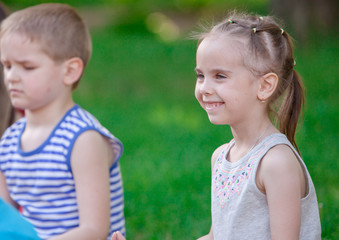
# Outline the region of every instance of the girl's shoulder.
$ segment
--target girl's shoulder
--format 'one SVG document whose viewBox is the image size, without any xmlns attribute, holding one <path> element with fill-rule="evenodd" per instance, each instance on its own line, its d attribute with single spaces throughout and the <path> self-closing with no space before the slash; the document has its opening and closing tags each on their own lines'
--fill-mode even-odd
<svg viewBox="0 0 339 240">
<path fill-rule="evenodd" d="M 305 184 L 305 170 L 303 169 L 303 165 L 300 160 L 290 146 L 284 144 L 280 144 L 271 148 L 262 159 L 258 170 L 258 176 L 259 190 L 261 185 L 265 189 L 269 185 L 275 183 L 274 179 L 280 179 L 281 181 L 285 181 L 288 179 L 294 179 L 295 185 L 298 181 L 301 186 Z"/>
<path fill-rule="evenodd" d="M 270 168 L 277 168 L 278 170 L 289 166 L 299 166 L 300 164 L 298 158 L 294 152 L 289 145 L 281 144 L 273 146 L 271 149 L 269 149 L 264 157 L 263 157 L 262 161 L 262 165 L 265 165 Z"/>
<path fill-rule="evenodd" d="M 229 144 L 230 143 L 226 143 L 222 145 L 215 149 L 212 155 L 211 162 L 212 168 L 213 170 L 214 164 L 215 163 L 217 158 L 218 158 L 222 151 L 226 149 Z"/>
</svg>

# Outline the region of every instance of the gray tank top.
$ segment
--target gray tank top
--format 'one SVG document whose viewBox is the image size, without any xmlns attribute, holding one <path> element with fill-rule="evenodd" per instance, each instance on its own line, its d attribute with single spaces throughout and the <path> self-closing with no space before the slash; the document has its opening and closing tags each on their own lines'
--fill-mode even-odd
<svg viewBox="0 0 339 240">
<path fill-rule="evenodd" d="M 277 145 L 282 144 L 288 145 L 292 149 L 299 160 L 307 178 L 308 187 L 306 196 L 301 201 L 301 226 L 299 239 L 304 240 L 316 240 L 321 239 L 321 229 L 317 199 L 313 183 L 305 165 L 303 161 L 297 152 L 288 140 L 284 134 L 276 133 L 267 137 L 256 146 L 240 160 L 233 163 L 226 160 L 229 151 L 234 144 L 234 140 L 231 141 L 220 154 L 215 162 L 212 174 L 212 221 L 214 240 L 226 240 L 255 239 L 262 240 L 271 239 L 268 206 L 266 196 L 257 187 L 255 180 L 258 165 L 269 149 Z"/>
</svg>

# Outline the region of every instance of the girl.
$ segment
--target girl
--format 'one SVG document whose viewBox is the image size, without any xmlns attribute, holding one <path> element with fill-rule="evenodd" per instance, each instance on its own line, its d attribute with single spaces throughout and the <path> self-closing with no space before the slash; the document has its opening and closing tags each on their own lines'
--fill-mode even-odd
<svg viewBox="0 0 339 240">
<path fill-rule="evenodd" d="M 200 239 L 307 239 L 320 239 L 321 232 L 317 198 L 311 178 L 301 157 L 295 141 L 295 133 L 304 98 L 302 81 L 294 68 L 295 64 L 290 35 L 271 17 L 262 17 L 234 13 L 208 31 L 200 35 L 196 57 L 196 70 L 197 77 L 195 96 L 213 124 L 226 124 L 230 126 L 234 139 L 216 149 L 212 156 L 212 226 L 209 234 Z M 279 132 L 271 120 L 275 117 L 278 123 Z"/>
</svg>

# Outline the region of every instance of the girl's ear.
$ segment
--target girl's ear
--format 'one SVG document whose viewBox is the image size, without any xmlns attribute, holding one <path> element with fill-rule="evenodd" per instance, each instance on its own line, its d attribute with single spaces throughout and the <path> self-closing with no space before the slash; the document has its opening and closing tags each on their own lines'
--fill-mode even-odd
<svg viewBox="0 0 339 240">
<path fill-rule="evenodd" d="M 78 81 L 81 76 L 83 72 L 83 62 L 80 58 L 76 57 L 74 57 L 65 61 L 64 65 L 65 67 L 65 72 L 64 83 L 69 86 L 71 86 L 76 82 Z"/>
<path fill-rule="evenodd" d="M 278 76 L 274 73 L 270 73 L 266 74 L 260 78 L 260 83 L 257 95 L 258 100 L 259 100 L 263 102 L 267 100 L 274 92 L 277 86 L 278 82 Z"/>
</svg>

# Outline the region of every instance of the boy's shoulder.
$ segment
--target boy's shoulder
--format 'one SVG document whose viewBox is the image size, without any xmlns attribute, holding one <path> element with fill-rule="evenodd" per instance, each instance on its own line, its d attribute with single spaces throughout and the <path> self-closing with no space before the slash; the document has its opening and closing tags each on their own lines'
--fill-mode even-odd
<svg viewBox="0 0 339 240">
<path fill-rule="evenodd" d="M 103 128 L 103 127 L 96 117 L 88 111 L 76 104 L 76 105 L 71 108 L 65 115 L 64 117 L 66 122 L 72 122 L 75 124 L 79 125 L 79 127 L 88 128 L 99 128 L 99 129 Z"/>
<path fill-rule="evenodd" d="M 69 124 L 73 125 L 73 129 L 77 129 L 76 131 L 78 135 L 79 134 L 87 130 L 93 130 L 97 131 L 102 135 L 111 139 L 117 140 L 109 130 L 102 125 L 96 117 L 86 110 L 77 104 L 67 112 L 64 117 L 64 121 L 61 123 L 61 127 L 66 126 L 69 128 Z"/>
<path fill-rule="evenodd" d="M 24 117 L 19 119 L 6 129 L 1 137 L 1 139 L 4 139 L 14 134 L 19 134 L 19 132 L 21 132 L 24 127 L 26 123 L 26 118 Z"/>
<path fill-rule="evenodd" d="M 97 142 L 99 135 L 101 139 L 103 136 L 105 140 L 109 140 L 110 146 L 112 147 L 116 157 L 116 159 L 119 159 L 123 151 L 123 146 L 121 141 L 117 138 L 106 128 L 90 113 L 86 110 L 82 108 L 78 105 L 75 105 L 68 113 L 65 117 L 66 122 L 65 127 L 70 128 L 69 123 L 71 123 L 72 127 L 77 129 L 74 133 L 75 136 L 81 136 L 81 141 L 83 141 L 85 145 L 92 145 L 91 143 L 93 140 Z M 88 132 L 88 130 L 95 130 L 93 131 Z"/>
</svg>

